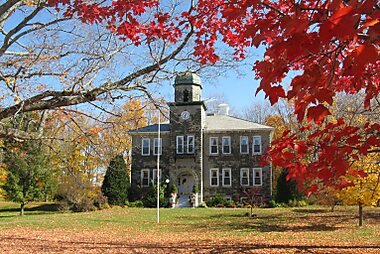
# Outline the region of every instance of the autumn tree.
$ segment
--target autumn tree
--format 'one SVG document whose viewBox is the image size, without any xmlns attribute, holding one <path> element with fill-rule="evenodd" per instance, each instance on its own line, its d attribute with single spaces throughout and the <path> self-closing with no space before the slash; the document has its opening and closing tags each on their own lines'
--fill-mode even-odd
<svg viewBox="0 0 380 254">
<path fill-rule="evenodd" d="M 108 203 L 111 205 L 119 205 L 123 206 L 127 203 L 128 199 L 128 189 L 130 185 L 128 171 L 127 166 L 124 160 L 123 155 L 117 155 L 110 163 L 109 167 L 107 169 L 103 182 L 101 189 L 103 193 L 108 199 Z"/>
<path fill-rule="evenodd" d="M 31 140 L 23 142 L 18 142 L 14 140 L 4 140 L 2 148 L 3 159 L 2 163 L 6 173 L 6 180 L 3 187 L 6 192 L 6 196 L 12 201 L 20 203 L 20 216 L 24 215 L 24 210 L 25 206 L 28 202 L 41 200 L 43 196 L 47 195 L 51 186 L 50 181 L 52 181 L 51 176 L 51 172 L 49 168 L 49 162 L 50 158 L 47 152 L 47 148 L 43 145 L 42 141 L 35 140 Z M 35 113 L 26 113 L 18 116 L 13 123 L 9 123 L 16 129 L 27 132 L 34 131 L 38 125 L 35 120 L 39 118 L 39 115 Z"/>
<path fill-rule="evenodd" d="M 198 52 L 204 60 L 217 57 L 212 48 L 219 33 L 227 44 L 236 48 L 237 57 L 244 53 L 246 46 L 265 46 L 264 58 L 255 62 L 253 68 L 260 83 L 258 91 L 263 90 L 273 105 L 280 98 L 292 99 L 294 103 L 294 112 L 301 124 L 305 118 L 318 124 L 322 124 L 327 115 L 331 114 L 327 106 L 333 104 L 333 97 L 339 92 L 356 93 L 365 90 L 364 106 L 369 109 L 371 99 L 375 99 L 379 92 L 379 29 L 380 25 L 378 17 L 379 9 L 377 1 L 349 1 L 332 0 L 308 2 L 270 1 L 200 1 L 198 7 L 207 18 L 198 16 L 197 27 L 203 28 L 202 50 Z M 357 152 L 363 155 L 374 152 L 378 152 L 380 145 L 379 131 L 380 127 L 378 123 L 367 122 L 362 128 L 352 126 L 343 119 L 339 119 L 334 123 L 327 123 L 320 128 L 313 129 L 313 125 L 305 125 L 300 132 L 310 132 L 309 138 L 305 141 L 304 137 L 290 132 L 285 132 L 282 138 L 274 142 L 268 158 L 274 165 L 289 168 L 289 177 L 299 180 L 299 184 L 317 179 L 329 185 L 342 183 L 341 178 L 347 173 L 350 167 L 348 160 Z M 284 78 L 292 79 L 286 92 L 283 86 Z M 309 184 L 308 192 L 317 191 L 317 185 Z M 313 162 L 309 164 L 304 156 L 315 155 Z"/>
<path fill-rule="evenodd" d="M 26 204 L 31 201 L 40 201 L 47 193 L 45 186 L 49 185 L 48 181 L 51 181 L 51 173 L 48 167 L 48 158 L 45 151 L 42 148 L 40 142 L 32 141 L 28 141 L 20 146 L 8 147 L 5 153 L 5 162 L 7 169 L 7 180 L 4 186 L 8 198 L 13 201 L 20 203 L 20 215 L 24 216 L 24 209 Z"/>
<path fill-rule="evenodd" d="M 147 125 L 150 112 L 153 107 L 155 112 L 156 110 L 155 106 L 149 100 L 135 99 L 131 99 L 113 110 L 113 116 L 103 119 L 101 123 L 98 125 L 100 129 L 98 134 L 99 138 L 94 143 L 94 151 L 96 151 L 98 166 L 107 167 L 112 159 L 119 154 L 123 154 L 127 155 L 132 149 L 131 137 L 128 133 L 128 131 L 143 127 Z M 162 104 L 156 99 L 158 106 L 162 107 Z M 127 164 L 129 165 L 130 161 L 128 161 L 129 157 L 127 157 Z M 166 111 L 163 107 L 162 111 Z"/>
<path fill-rule="evenodd" d="M 306 143 L 303 137 L 286 131 L 281 138 L 274 142 L 267 158 L 273 165 L 289 168 L 289 177 L 296 179 L 302 184 L 317 179 L 328 185 L 344 183 L 342 179 L 350 169 L 349 159 L 380 151 L 379 123 L 366 122 L 362 128 L 350 125 L 342 118 L 334 122 L 324 122 L 330 111 L 334 96 L 340 92 L 355 94 L 361 91 L 365 94 L 364 107 L 369 110 L 371 101 L 379 95 L 379 3 L 375 0 L 355 0 L 349 1 L 335 0 L 300 2 L 295 1 L 199 0 L 196 5 L 191 1 L 186 3 L 188 8 L 178 8 L 163 1 L 120 1 L 91 2 L 63 0 L 53 0 L 37 2 L 14 0 L 3 3 L 0 7 L 0 15 L 2 19 L 4 41 L 0 53 L 4 67 L 15 68 L 16 78 L 4 78 L 1 84 L 14 100 L 3 100 L 0 119 L 12 118 L 19 112 L 25 112 L 60 108 L 87 102 L 118 98 L 132 91 L 148 92 L 146 85 L 170 78 L 183 62 L 200 68 L 198 63 L 219 65 L 223 50 L 218 50 L 219 42 L 223 42 L 233 51 L 236 59 L 243 59 L 251 46 L 260 47 L 265 51 L 263 58 L 256 61 L 253 66 L 256 78 L 260 80 L 258 91 L 263 91 L 273 105 L 281 98 L 294 101 L 294 112 L 301 124 L 305 120 L 318 124 L 321 128 L 306 125 L 299 130 L 311 133 Z M 6 56 L 15 51 L 19 55 L 27 55 L 24 37 L 58 22 L 33 22 L 35 17 L 44 11 L 49 13 L 53 12 L 63 19 L 78 20 L 92 27 L 103 28 L 132 48 L 129 52 L 148 52 L 147 57 L 136 58 L 131 54 L 130 68 L 119 75 L 91 75 L 63 82 L 50 82 L 38 92 L 38 85 L 47 83 L 35 79 L 40 75 L 33 75 L 29 86 L 25 87 L 26 82 L 17 75 L 24 75 L 24 79 L 30 77 L 23 65 L 9 65 Z M 21 7 L 16 15 L 23 15 L 9 30 L 5 25 Z M 115 37 L 104 37 L 107 41 L 100 43 L 106 48 Z M 14 132 L 3 128 L 2 135 L 15 136 Z M 310 183 L 308 193 L 317 190 L 317 185 Z M 315 157 L 309 166 L 306 162 L 311 154 Z M 64 33 L 71 32 L 72 25 L 63 28 Z M 77 71 L 61 77 L 76 77 Z M 83 73 L 94 73 L 93 69 L 85 68 Z M 283 88 L 285 80 L 290 80 L 287 90 Z M 95 62 L 86 60 L 78 62 L 91 65 Z M 62 31 L 62 27 L 45 31 Z M 16 59 L 14 54 L 10 60 Z M 25 92 L 30 89 L 35 92 Z"/>
<path fill-rule="evenodd" d="M 12 0 L 0 3 L 0 26 L 2 30 L 0 48 L 0 91 L 0 126 L 2 120 L 11 118 L 22 112 L 71 109 L 70 106 L 87 103 L 86 107 L 74 109 L 78 111 L 92 112 L 91 117 L 96 118 L 101 114 L 112 113 L 110 109 L 120 101 L 143 96 L 154 99 L 152 95 L 162 82 L 173 79 L 177 72 L 188 68 L 197 71 L 203 70 L 207 65 L 199 63 L 194 55 L 195 29 L 190 18 L 182 14 L 183 10 L 190 13 L 195 10 L 192 1 L 181 3 L 176 1 L 161 3 L 155 0 L 149 1 L 86 2 L 80 1 L 57 1 L 53 0 L 37 1 Z M 1 125 L 0 136 L 7 136 L 20 139 L 41 138 L 41 133 L 26 133 Z M 213 66 L 213 75 L 220 73 L 219 69 L 228 68 L 231 62 L 221 61 Z"/>
<path fill-rule="evenodd" d="M 378 156 L 368 155 L 355 162 L 350 172 L 345 179 L 349 184 L 337 193 L 338 197 L 343 200 L 344 203 L 350 205 L 358 205 L 358 225 L 362 227 L 364 218 L 363 211 L 363 207 L 368 206 L 374 207 L 377 206 L 380 199 L 380 157 Z"/>
</svg>

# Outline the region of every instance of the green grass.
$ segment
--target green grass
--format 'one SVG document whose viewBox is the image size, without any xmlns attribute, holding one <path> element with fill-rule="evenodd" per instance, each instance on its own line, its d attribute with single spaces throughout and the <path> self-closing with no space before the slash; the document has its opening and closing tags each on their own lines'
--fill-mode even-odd
<svg viewBox="0 0 380 254">
<path fill-rule="evenodd" d="M 253 210 L 256 216 L 251 218 L 244 215 L 249 209 L 160 209 L 160 224 L 156 224 L 156 209 L 114 207 L 114 208 L 100 211 L 81 213 L 64 213 L 57 211 L 55 205 L 40 203 L 28 205 L 24 217 L 19 216 L 18 205 L 13 203 L 5 202 L 0 202 L 0 230 L 14 229 L 18 227 L 25 227 L 40 230 L 60 229 L 80 232 L 84 230 L 98 232 L 115 232 L 120 235 L 131 234 L 151 234 L 159 233 L 163 235 L 183 234 L 188 236 L 235 237 L 248 237 L 253 236 L 265 239 L 287 239 L 291 240 L 303 238 L 308 239 L 318 238 L 337 239 L 344 241 L 352 241 L 359 239 L 372 243 L 379 243 L 380 235 L 380 208 L 371 209 L 365 208 L 365 226 L 361 228 L 357 227 L 356 207 L 338 207 L 335 212 L 330 212 L 328 208 L 320 207 L 260 209 Z"/>
</svg>

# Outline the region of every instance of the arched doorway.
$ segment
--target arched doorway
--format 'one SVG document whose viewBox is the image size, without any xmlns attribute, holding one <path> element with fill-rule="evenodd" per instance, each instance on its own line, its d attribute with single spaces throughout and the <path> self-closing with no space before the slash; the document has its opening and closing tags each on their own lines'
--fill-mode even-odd
<svg viewBox="0 0 380 254">
<path fill-rule="evenodd" d="M 183 173 L 178 176 L 178 183 L 177 181 L 178 186 L 178 190 L 180 195 L 183 195 L 192 193 L 194 184 L 195 183 L 194 178 L 194 177 L 191 173 L 185 172 L 187 173 Z"/>
</svg>

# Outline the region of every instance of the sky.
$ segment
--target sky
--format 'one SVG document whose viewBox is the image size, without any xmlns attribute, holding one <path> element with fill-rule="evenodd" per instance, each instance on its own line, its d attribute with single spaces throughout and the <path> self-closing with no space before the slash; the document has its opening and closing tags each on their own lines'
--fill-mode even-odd
<svg viewBox="0 0 380 254">
<path fill-rule="evenodd" d="M 230 107 L 232 109 L 238 113 L 241 111 L 243 111 L 255 102 L 259 101 L 260 102 L 264 100 L 264 93 L 262 92 L 256 95 L 256 91 L 259 85 L 259 80 L 254 80 L 254 72 L 249 68 L 241 68 L 242 72 L 244 71 L 244 76 L 238 76 L 232 71 L 227 74 L 226 77 L 220 77 L 217 81 L 213 82 L 208 82 L 206 80 L 203 84 L 203 98 L 207 99 L 219 94 L 223 95 Z"/>
<path fill-rule="evenodd" d="M 203 77 L 200 73 L 199 75 L 202 81 L 203 92 L 202 95 L 202 99 L 206 101 L 210 100 L 223 98 L 223 103 L 229 104 L 231 110 L 235 113 L 239 114 L 249 107 L 254 103 L 262 103 L 265 99 L 265 94 L 261 91 L 256 96 L 256 91 L 259 85 L 260 81 L 255 79 L 255 74 L 252 68 L 255 61 L 263 58 L 264 52 L 264 47 L 257 48 L 250 48 L 248 54 L 251 57 L 237 64 L 238 73 L 234 70 L 226 71 L 223 75 L 210 79 Z M 160 88 L 164 89 L 159 94 L 169 102 L 174 100 L 174 86 L 173 88 L 174 79 L 169 83 L 165 84 Z"/>
<path fill-rule="evenodd" d="M 256 90 L 259 84 L 259 81 L 254 79 L 254 73 L 252 69 L 253 64 L 256 59 L 262 58 L 263 53 L 263 49 L 252 49 L 254 52 L 249 52 L 250 56 L 254 55 L 258 57 L 250 57 L 245 63 L 238 67 L 241 74 L 239 76 L 234 70 L 228 71 L 224 75 L 211 80 L 205 78 L 200 75 L 203 85 L 203 99 L 211 99 L 223 97 L 233 111 L 238 113 L 243 111 L 255 102 L 259 102 L 264 100 L 264 95 L 262 91 L 256 96 Z M 174 90 L 173 86 L 174 80 L 171 81 L 161 87 L 162 91 L 160 91 L 161 96 L 165 98 L 169 102 L 174 100 Z M 14 23 L 11 19 L 9 23 Z M 47 83 L 57 83 L 52 81 Z M 18 18 L 16 14 L 14 18 Z"/>
</svg>

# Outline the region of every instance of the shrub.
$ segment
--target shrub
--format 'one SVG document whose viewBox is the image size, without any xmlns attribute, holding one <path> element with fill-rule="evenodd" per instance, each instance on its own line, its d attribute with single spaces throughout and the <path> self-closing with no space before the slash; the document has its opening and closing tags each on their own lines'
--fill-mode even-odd
<svg viewBox="0 0 380 254">
<path fill-rule="evenodd" d="M 106 200 L 101 192 L 97 191 L 88 179 L 84 178 L 80 175 L 76 175 L 72 176 L 69 176 L 65 178 L 63 183 L 59 186 L 58 193 L 58 199 L 60 202 L 60 210 L 70 210 L 76 212 L 92 211 L 97 209 L 96 204 L 99 208 L 101 207 L 105 207 Z"/>
<path fill-rule="evenodd" d="M 143 201 L 141 200 L 137 200 L 133 202 L 129 202 L 128 205 L 130 207 L 144 207 Z"/>
<path fill-rule="evenodd" d="M 168 194 L 173 193 L 178 193 L 178 189 L 176 184 L 174 183 L 172 183 L 171 188 L 171 192 Z"/>
<path fill-rule="evenodd" d="M 192 192 L 195 193 L 199 193 L 198 185 L 196 183 L 193 187 L 193 188 Z"/>
<path fill-rule="evenodd" d="M 220 205 L 224 206 L 228 199 L 219 194 L 218 194 L 213 197 L 212 197 L 206 201 L 207 206 L 210 207 L 215 207 L 219 205 Z"/>
<path fill-rule="evenodd" d="M 106 196 L 104 196 L 102 192 L 98 192 L 97 196 L 94 199 L 94 206 L 99 209 L 108 209 L 109 207 L 108 200 Z"/>
<path fill-rule="evenodd" d="M 199 204 L 198 208 L 208 208 L 207 204 L 205 203 L 207 202 L 201 202 L 203 203 Z"/>
<path fill-rule="evenodd" d="M 276 201 L 272 199 L 268 202 L 268 207 L 271 208 L 283 207 L 282 206 L 282 204 L 280 203 L 276 203 Z"/>
<path fill-rule="evenodd" d="M 290 208 L 291 207 L 303 207 L 307 206 L 307 202 L 304 200 L 297 200 L 293 199 L 295 200 L 290 200 L 288 204 Z"/>
<path fill-rule="evenodd" d="M 229 208 L 236 208 L 237 207 L 234 201 L 232 200 L 227 199 L 224 205 Z"/>
<path fill-rule="evenodd" d="M 146 195 L 143 200 L 144 207 L 149 207 L 153 208 L 157 206 L 157 189 L 156 185 L 152 185 L 149 189 L 148 193 Z M 165 197 L 164 193 L 165 193 L 166 186 L 164 185 L 160 185 L 160 194 L 159 192 L 160 206 L 163 207 L 168 207 L 169 202 L 169 198 Z"/>
</svg>

